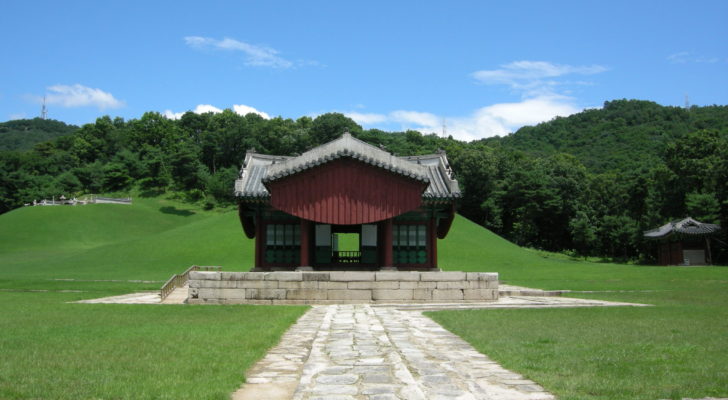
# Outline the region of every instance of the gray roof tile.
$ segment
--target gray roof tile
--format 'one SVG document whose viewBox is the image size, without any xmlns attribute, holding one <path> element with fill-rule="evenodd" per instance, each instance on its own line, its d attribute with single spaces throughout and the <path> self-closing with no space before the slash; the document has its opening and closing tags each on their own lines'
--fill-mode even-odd
<svg viewBox="0 0 728 400">
<path fill-rule="evenodd" d="M 721 228 L 719 225 L 700 222 L 689 217 L 678 221 L 674 221 L 654 229 L 644 232 L 645 237 L 654 239 L 666 237 L 675 234 L 679 234 L 695 236 L 706 235 L 712 234 L 718 232 Z"/>
<path fill-rule="evenodd" d="M 455 180 L 444 152 L 428 155 L 404 157 L 396 157 L 383 150 L 352 137 L 346 132 L 341 138 L 315 148 L 297 157 L 274 156 L 248 152 L 238 178 L 235 183 L 235 196 L 249 199 L 268 198 L 270 195 L 264 183 L 312 168 L 318 165 L 343 157 L 353 158 L 371 165 L 422 181 L 429 183 L 422 196 L 424 200 L 452 199 L 462 196 L 456 179 Z"/>
</svg>

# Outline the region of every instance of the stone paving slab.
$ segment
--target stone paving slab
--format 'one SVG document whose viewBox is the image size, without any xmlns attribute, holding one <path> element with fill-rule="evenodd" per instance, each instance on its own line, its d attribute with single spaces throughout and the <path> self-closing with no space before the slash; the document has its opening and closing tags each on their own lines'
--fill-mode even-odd
<svg viewBox="0 0 728 400">
<path fill-rule="evenodd" d="M 285 335 L 278 346 L 246 373 L 247 383 L 232 395 L 233 400 L 264 398 L 273 400 L 396 399 L 452 399 L 543 400 L 556 398 L 536 383 L 504 368 L 476 350 L 466 342 L 422 314 L 423 310 L 486 308 L 580 307 L 636 305 L 629 303 L 622 303 L 570 298 L 525 296 L 501 299 L 497 302 L 452 304 L 373 305 L 369 304 L 313 306 Z"/>
<path fill-rule="evenodd" d="M 247 373 L 249 383 L 233 394 L 233 400 L 248 400 L 265 393 L 265 398 L 302 400 L 325 399 L 464 399 L 542 400 L 555 398 L 536 383 L 503 368 L 477 351 L 464 341 L 417 311 L 403 311 L 390 307 L 375 307 L 365 304 L 315 306 L 289 331 L 279 345 Z M 272 397 L 268 387 L 289 387 L 289 392 Z M 290 385 L 297 377 L 292 371 L 300 371 L 297 388 Z M 311 350 L 304 358 L 302 348 Z M 292 355 L 284 360 L 280 354 Z"/>
<path fill-rule="evenodd" d="M 587 299 L 573 298 L 553 296 L 511 296 L 500 298 L 496 301 L 477 303 L 472 302 L 466 303 L 447 303 L 407 304 L 377 304 L 372 306 L 377 307 L 394 307 L 400 310 L 421 311 L 431 311 L 457 309 L 487 309 L 524 308 L 562 308 L 585 307 L 604 307 L 625 306 L 644 307 L 652 305 L 647 304 L 632 303 Z"/>
<path fill-rule="evenodd" d="M 101 298 L 82 300 L 76 302 L 76 303 L 99 304 L 160 304 L 161 299 L 158 291 L 153 292 L 140 292 L 122 295 L 105 297 Z"/>
<path fill-rule="evenodd" d="M 185 304 L 187 297 L 188 287 L 186 286 L 177 288 L 162 301 L 159 291 L 154 291 L 140 292 L 94 299 L 80 300 L 75 303 L 100 304 Z"/>
</svg>

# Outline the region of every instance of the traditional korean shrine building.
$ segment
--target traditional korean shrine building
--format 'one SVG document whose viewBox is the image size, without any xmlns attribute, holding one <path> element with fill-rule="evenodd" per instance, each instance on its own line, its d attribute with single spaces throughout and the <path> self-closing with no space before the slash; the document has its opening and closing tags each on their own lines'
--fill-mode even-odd
<svg viewBox="0 0 728 400">
<path fill-rule="evenodd" d="M 388 269 L 409 270 L 437 270 L 437 239 L 445 239 L 454 218 L 456 200 L 462 195 L 444 152 L 431 155 L 400 157 L 359 140 L 346 133 L 339 138 L 294 157 L 258 154 L 250 150 L 246 155 L 239 179 L 235 182 L 235 194 L 239 201 L 239 214 L 246 237 L 255 239 L 255 271 L 308 269 L 319 270 L 373 270 Z M 349 246 L 343 249 L 344 235 Z"/>
<path fill-rule="evenodd" d="M 701 265 L 712 264 L 710 245 L 710 238 L 721 230 L 720 225 L 699 222 L 689 217 L 678 221 L 673 221 L 644 233 L 645 238 L 657 241 L 657 257 L 659 265 Z"/>
</svg>

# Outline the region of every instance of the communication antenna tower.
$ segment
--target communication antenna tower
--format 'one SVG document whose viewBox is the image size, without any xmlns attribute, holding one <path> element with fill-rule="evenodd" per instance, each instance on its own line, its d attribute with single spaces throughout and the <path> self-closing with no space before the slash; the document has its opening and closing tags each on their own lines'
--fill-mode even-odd
<svg viewBox="0 0 728 400">
<path fill-rule="evenodd" d="M 447 136 L 447 127 L 446 120 L 447 119 L 443 118 L 442 133 L 442 138 L 446 138 Z"/>
<path fill-rule="evenodd" d="M 690 107 L 688 94 L 685 94 L 685 109 L 689 109 Z"/>
<path fill-rule="evenodd" d="M 46 96 L 44 95 L 43 101 L 42 105 L 40 118 L 44 120 L 47 119 L 47 113 L 46 100 Z"/>
</svg>

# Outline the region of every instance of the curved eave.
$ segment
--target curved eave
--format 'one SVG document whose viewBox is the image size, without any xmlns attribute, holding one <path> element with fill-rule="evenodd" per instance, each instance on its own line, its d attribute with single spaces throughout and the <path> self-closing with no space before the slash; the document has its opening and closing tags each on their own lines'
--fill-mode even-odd
<svg viewBox="0 0 728 400">
<path fill-rule="evenodd" d="M 435 195 L 427 194 L 423 194 L 422 199 L 423 204 L 446 204 L 458 201 L 462 198 L 461 193 L 456 193 L 452 194 Z M 236 192 L 235 196 L 239 201 L 260 203 L 269 201 L 271 197 L 269 193 L 265 192 L 259 193 L 246 193 Z"/>
<path fill-rule="evenodd" d="M 284 170 L 280 172 L 265 177 L 261 180 L 264 184 L 278 180 L 296 174 L 341 158 L 350 158 L 378 168 L 386 170 L 402 176 L 417 180 L 421 182 L 430 183 L 429 177 L 424 174 L 417 174 L 389 164 L 387 164 L 373 158 L 344 149 L 332 154 L 321 157 L 296 167 Z"/>
</svg>

